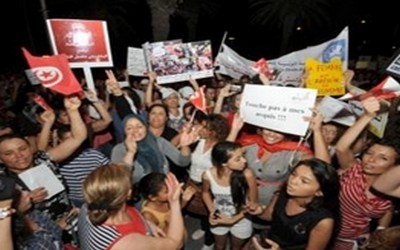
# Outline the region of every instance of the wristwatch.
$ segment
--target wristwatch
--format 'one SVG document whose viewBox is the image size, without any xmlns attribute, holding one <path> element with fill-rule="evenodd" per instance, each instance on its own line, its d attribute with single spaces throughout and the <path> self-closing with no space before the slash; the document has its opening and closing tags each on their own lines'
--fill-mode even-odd
<svg viewBox="0 0 400 250">
<path fill-rule="evenodd" d="M 0 208 L 0 220 L 3 219 L 4 219 L 9 216 L 11 215 L 11 210 L 8 206 L 8 208 L 6 207 L 2 207 L 4 208 Z"/>
</svg>

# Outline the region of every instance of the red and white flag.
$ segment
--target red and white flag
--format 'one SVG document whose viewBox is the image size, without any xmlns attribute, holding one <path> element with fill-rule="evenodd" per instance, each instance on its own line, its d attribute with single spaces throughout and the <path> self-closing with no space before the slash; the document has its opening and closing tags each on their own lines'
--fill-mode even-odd
<svg viewBox="0 0 400 250">
<path fill-rule="evenodd" d="M 82 92 L 82 88 L 69 66 L 66 54 L 62 54 L 51 56 L 38 57 L 30 55 L 29 51 L 24 48 L 22 48 L 23 53 L 30 67 L 33 74 L 39 81 L 43 86 L 63 95 L 70 95 Z"/>
<path fill-rule="evenodd" d="M 199 110 L 206 114 L 207 114 L 207 110 L 205 98 L 204 91 L 205 86 L 202 86 L 190 96 L 189 101 Z"/>
<path fill-rule="evenodd" d="M 264 58 L 262 58 L 260 59 L 252 65 L 252 68 L 258 72 L 263 74 L 269 79 L 271 79 L 272 75 L 270 69 L 269 69 L 267 60 Z"/>
<path fill-rule="evenodd" d="M 362 100 L 368 97 L 373 96 L 377 98 L 378 99 L 383 99 L 388 100 L 398 96 L 400 96 L 400 85 L 395 79 L 390 76 L 388 76 L 380 83 L 379 84 L 368 91 L 362 94 L 348 93 L 341 97 L 340 100 L 351 100 L 349 99 L 358 100 Z"/>
</svg>

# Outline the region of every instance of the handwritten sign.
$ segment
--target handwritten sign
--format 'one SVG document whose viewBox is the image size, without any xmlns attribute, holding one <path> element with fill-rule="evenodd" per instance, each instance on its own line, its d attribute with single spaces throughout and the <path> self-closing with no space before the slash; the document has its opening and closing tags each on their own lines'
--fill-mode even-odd
<svg viewBox="0 0 400 250">
<path fill-rule="evenodd" d="M 53 49 L 55 54 L 66 54 L 71 68 L 86 67 L 113 67 L 112 57 L 106 22 L 104 21 L 90 20 L 66 19 L 47 19 L 47 25 Z"/>
<path fill-rule="evenodd" d="M 306 81 L 306 88 L 318 89 L 318 96 L 335 95 L 343 95 L 345 92 L 345 87 L 343 83 L 344 79 L 342 68 L 342 63 L 340 58 L 333 58 L 330 62 L 326 63 L 322 63 L 314 59 L 310 58 L 306 60 L 305 65 L 306 70 L 310 73 Z"/>
<path fill-rule="evenodd" d="M 281 87 L 258 85 L 246 84 L 243 93 L 240 109 L 240 113 L 245 122 L 258 126 L 274 130 L 285 133 L 304 136 L 309 126 L 309 122 L 305 121 L 303 117 L 311 116 L 312 113 L 310 108 L 314 107 L 316 99 L 317 91 L 313 89 L 309 89 L 285 87 Z"/>
<path fill-rule="evenodd" d="M 145 56 L 143 50 L 144 49 L 138 48 L 128 47 L 127 66 L 127 70 L 129 75 L 138 76 L 145 76 L 145 72 L 149 71 L 148 70 L 146 64 Z"/>
</svg>

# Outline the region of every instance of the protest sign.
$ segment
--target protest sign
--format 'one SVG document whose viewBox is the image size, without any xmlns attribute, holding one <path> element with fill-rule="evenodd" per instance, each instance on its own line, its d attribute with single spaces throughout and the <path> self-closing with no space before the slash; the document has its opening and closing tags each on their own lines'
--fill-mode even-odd
<svg viewBox="0 0 400 250">
<path fill-rule="evenodd" d="M 304 136 L 308 128 L 309 122 L 304 120 L 304 117 L 311 117 L 312 113 L 310 109 L 314 107 L 317 93 L 317 91 L 313 89 L 269 86 L 246 84 L 242 95 L 242 99 L 240 107 L 240 114 L 244 119 L 244 121 L 251 124 L 285 133 Z"/>
<path fill-rule="evenodd" d="M 148 70 L 156 72 L 157 78 L 157 84 L 163 84 L 189 80 L 189 78 L 195 79 L 213 76 L 213 66 L 212 59 L 211 44 L 209 40 L 186 43 L 183 43 L 179 40 L 173 40 L 171 41 L 167 41 L 152 43 L 147 43 L 143 45 L 144 52 L 147 63 Z"/>
<path fill-rule="evenodd" d="M 335 58 L 327 63 L 323 63 L 311 58 L 306 60 L 305 64 L 306 70 L 309 74 L 306 81 L 306 87 L 316 89 L 318 90 L 318 96 L 323 96 L 330 95 L 332 96 L 337 95 L 341 95 L 345 94 L 344 77 L 340 58 Z"/>
<path fill-rule="evenodd" d="M 53 50 L 55 54 L 66 54 L 71 68 L 84 67 L 112 67 L 113 65 L 112 57 L 107 28 L 106 21 L 69 19 L 47 19 L 47 25 Z"/>
<path fill-rule="evenodd" d="M 127 62 L 127 70 L 129 75 L 136 76 L 145 76 L 145 73 L 148 71 L 144 54 L 143 49 L 139 48 L 128 47 Z"/>
</svg>

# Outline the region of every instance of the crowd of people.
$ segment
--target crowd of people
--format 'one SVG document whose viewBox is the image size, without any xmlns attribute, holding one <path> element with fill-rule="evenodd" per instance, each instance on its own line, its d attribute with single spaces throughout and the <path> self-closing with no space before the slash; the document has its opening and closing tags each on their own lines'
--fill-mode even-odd
<svg viewBox="0 0 400 250">
<path fill-rule="evenodd" d="M 398 124 L 397 99 L 393 100 L 384 138 L 379 138 L 368 132 L 367 126 L 382 110 L 382 104 L 376 97 L 368 97 L 361 101 L 364 110 L 353 125 L 347 127 L 333 122 L 325 123 L 316 101 L 312 117 L 308 117 L 310 137 L 304 138 L 245 123 L 241 117 L 239 108 L 244 84 L 270 84 L 263 74 L 258 79 L 243 77 L 239 82 L 225 76 L 164 85 L 157 84 L 155 72 L 150 72 L 147 79 L 134 79 L 127 76 L 129 87 L 121 87 L 118 76 L 111 70 L 106 70 L 102 78 L 95 81 L 95 89 L 82 94 L 63 96 L 39 85 L 31 86 L 24 77 L 6 75 L 1 80 L 7 87 L 2 89 L 2 99 L 0 117 L 0 241 L 3 249 L 112 249 L 184 249 L 189 237 L 196 239 L 203 238 L 203 249 L 267 249 L 348 250 L 371 246 L 367 249 L 397 249 L 400 245 L 397 213 L 400 194 L 400 137 L 397 130 Z M 49 168 L 51 175 L 44 178 L 55 178 L 63 188 L 55 192 L 39 178 L 28 184 L 24 176 L 33 176 L 33 170 L 39 167 Z M 188 98 L 204 84 L 206 112 L 196 109 Z M 185 213 L 200 221 L 200 228 L 190 235 L 185 224 Z M 376 235 L 390 230 L 383 242 L 372 248 Z M 51 108 L 45 108 L 34 101 L 34 95 L 41 95 Z"/>
</svg>

